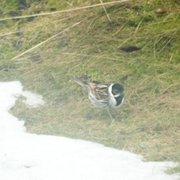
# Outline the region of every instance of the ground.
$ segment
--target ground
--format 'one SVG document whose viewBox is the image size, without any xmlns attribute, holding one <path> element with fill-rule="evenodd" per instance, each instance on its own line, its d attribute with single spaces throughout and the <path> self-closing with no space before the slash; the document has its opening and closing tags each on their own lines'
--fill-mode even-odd
<svg viewBox="0 0 180 180">
<path fill-rule="evenodd" d="M 10 8 L 1 14 L 0 27 L 0 81 L 20 80 L 27 89 L 43 95 L 46 105 L 37 109 L 30 109 L 22 104 L 20 99 L 11 111 L 21 119 L 25 119 L 28 131 L 33 133 L 57 135 L 88 140 L 101 143 L 105 145 L 134 152 L 142 155 L 148 160 L 161 160 L 180 161 L 180 123 L 179 119 L 180 115 L 179 109 L 180 105 L 180 56 L 179 1 L 174 1 L 151 0 L 149 1 L 138 0 L 105 5 L 106 13 L 102 6 L 90 8 L 40 16 L 41 13 L 87 6 L 100 3 L 94 0 L 90 3 L 82 2 L 62 3 L 55 10 L 53 2 L 45 5 L 33 3 L 28 7 L 19 10 L 18 6 L 14 11 L 20 16 L 38 13 L 38 16 L 13 20 L 3 20 L 3 18 L 15 16 Z M 70 78 L 87 73 L 92 79 L 104 82 L 118 82 L 123 84 L 125 88 L 125 102 L 121 108 L 115 109 L 112 113 L 116 120 L 112 125 L 106 111 L 92 107 L 88 100 L 86 91 L 74 83 Z M 180 172 L 179 166 L 170 172 Z M 130 47 L 135 50 L 131 52 L 127 51 Z"/>
</svg>

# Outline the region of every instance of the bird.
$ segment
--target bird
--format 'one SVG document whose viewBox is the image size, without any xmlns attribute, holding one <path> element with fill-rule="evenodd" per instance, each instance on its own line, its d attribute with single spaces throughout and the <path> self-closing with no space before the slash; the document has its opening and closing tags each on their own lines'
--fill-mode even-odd
<svg viewBox="0 0 180 180">
<path fill-rule="evenodd" d="M 73 80 L 77 83 L 83 87 L 85 87 L 88 93 L 88 97 L 92 105 L 99 108 L 106 108 L 111 118 L 112 119 L 113 119 L 111 114 L 110 111 L 111 108 L 115 108 L 120 106 L 123 104 L 124 100 L 124 86 L 118 83 L 103 83 L 96 81 L 91 81 L 87 75 L 84 75 L 79 77 L 74 77 Z"/>
</svg>

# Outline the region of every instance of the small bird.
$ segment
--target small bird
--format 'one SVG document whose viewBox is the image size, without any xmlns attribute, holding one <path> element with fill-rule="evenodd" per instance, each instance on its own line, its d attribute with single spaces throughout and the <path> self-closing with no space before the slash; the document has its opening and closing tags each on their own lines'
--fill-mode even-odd
<svg viewBox="0 0 180 180">
<path fill-rule="evenodd" d="M 90 81 L 88 77 L 86 75 L 79 77 L 72 78 L 72 79 L 80 85 L 86 88 L 88 92 L 88 97 L 92 104 L 97 107 L 102 108 L 107 108 L 109 114 L 111 118 L 112 119 L 113 119 L 109 110 L 110 108 L 114 108 L 119 106 L 123 103 L 124 99 L 124 88 L 121 84 L 117 83 L 106 84 L 95 81 Z"/>
</svg>

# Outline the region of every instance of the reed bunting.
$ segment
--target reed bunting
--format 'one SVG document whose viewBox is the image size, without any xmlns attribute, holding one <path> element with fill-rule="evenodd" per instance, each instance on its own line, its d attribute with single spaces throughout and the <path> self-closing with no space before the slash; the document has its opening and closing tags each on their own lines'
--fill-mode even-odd
<svg viewBox="0 0 180 180">
<path fill-rule="evenodd" d="M 104 108 L 112 108 L 120 106 L 123 103 L 124 99 L 124 88 L 121 84 L 117 83 L 106 84 L 95 81 L 91 81 L 86 75 L 79 77 L 75 77 L 72 79 L 80 85 L 86 88 L 88 92 L 88 97 L 92 104 L 97 107 Z"/>
</svg>

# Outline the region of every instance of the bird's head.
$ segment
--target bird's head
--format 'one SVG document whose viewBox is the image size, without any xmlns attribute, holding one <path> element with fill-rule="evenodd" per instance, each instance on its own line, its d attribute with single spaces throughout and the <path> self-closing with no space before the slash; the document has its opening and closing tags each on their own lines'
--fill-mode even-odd
<svg viewBox="0 0 180 180">
<path fill-rule="evenodd" d="M 114 97 L 123 96 L 124 96 L 124 88 L 121 84 L 115 83 L 113 84 L 111 84 L 109 88 L 109 93 L 113 95 Z"/>
</svg>

